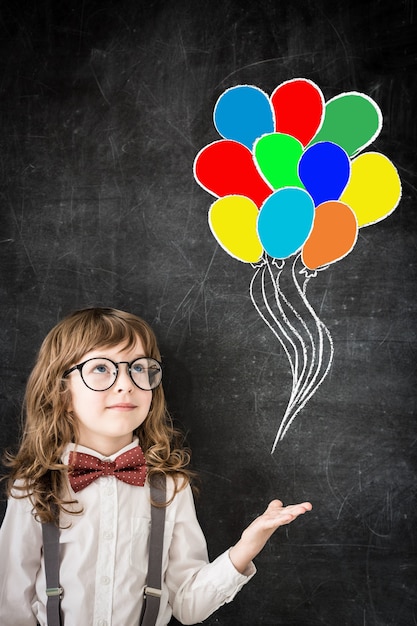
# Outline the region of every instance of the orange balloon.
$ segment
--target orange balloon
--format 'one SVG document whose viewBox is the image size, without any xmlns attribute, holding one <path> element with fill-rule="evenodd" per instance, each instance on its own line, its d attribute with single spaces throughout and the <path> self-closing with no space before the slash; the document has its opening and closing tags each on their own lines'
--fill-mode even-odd
<svg viewBox="0 0 417 626">
<path fill-rule="evenodd" d="M 349 206 L 339 201 L 327 201 L 316 207 L 313 227 L 311 232 L 303 247 L 302 254 L 302 260 L 305 266 L 312 270 L 330 264 L 339 260 L 348 254 L 353 248 L 356 242 L 358 233 L 358 225 L 356 216 Z"/>
</svg>

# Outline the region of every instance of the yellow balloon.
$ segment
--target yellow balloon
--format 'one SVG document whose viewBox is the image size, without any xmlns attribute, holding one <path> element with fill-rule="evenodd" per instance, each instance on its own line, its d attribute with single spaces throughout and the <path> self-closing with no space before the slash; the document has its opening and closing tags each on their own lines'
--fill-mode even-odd
<svg viewBox="0 0 417 626">
<path fill-rule="evenodd" d="M 257 222 L 259 211 L 253 201 L 246 197 L 235 195 L 219 198 L 211 207 L 209 213 L 209 224 L 213 234 L 224 250 L 233 257 L 241 261 L 251 263 L 256 263 L 262 257 L 263 251 L 257 232 Z"/>
<path fill-rule="evenodd" d="M 379 153 L 369 152 L 361 155 L 352 161 L 350 179 L 339 201 L 347 204 L 355 212 L 359 227 L 373 224 L 385 218 L 394 211 L 401 197 L 401 182 L 397 170 L 388 158 Z"/>
</svg>

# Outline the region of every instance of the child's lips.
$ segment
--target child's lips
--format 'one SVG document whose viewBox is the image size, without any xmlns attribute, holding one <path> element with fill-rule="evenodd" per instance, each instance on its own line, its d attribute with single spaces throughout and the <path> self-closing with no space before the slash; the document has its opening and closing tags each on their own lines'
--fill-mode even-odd
<svg viewBox="0 0 417 626">
<path fill-rule="evenodd" d="M 136 405 L 129 403 L 120 403 L 112 405 L 111 405 L 108 407 L 109 409 L 127 411 L 132 410 L 136 408 L 137 408 Z"/>
</svg>

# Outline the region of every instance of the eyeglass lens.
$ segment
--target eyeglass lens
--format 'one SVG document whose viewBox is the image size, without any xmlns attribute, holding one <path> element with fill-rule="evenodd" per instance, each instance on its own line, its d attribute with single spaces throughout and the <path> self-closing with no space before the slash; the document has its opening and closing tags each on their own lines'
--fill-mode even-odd
<svg viewBox="0 0 417 626">
<path fill-rule="evenodd" d="M 116 365 L 110 360 L 105 358 L 94 358 L 85 362 L 81 370 L 82 377 L 86 385 L 93 390 L 100 391 L 104 391 L 113 385 L 117 377 L 118 369 Z M 129 371 L 130 377 L 137 386 L 143 390 L 151 390 L 155 388 L 160 384 L 162 376 L 162 370 L 160 365 L 155 359 L 144 357 L 136 360 L 130 364 Z"/>
</svg>

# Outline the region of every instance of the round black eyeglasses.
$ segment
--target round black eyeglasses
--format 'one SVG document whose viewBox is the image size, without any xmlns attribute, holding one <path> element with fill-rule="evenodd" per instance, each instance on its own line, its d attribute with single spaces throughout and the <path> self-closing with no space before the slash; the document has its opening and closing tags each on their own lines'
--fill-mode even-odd
<svg viewBox="0 0 417 626">
<path fill-rule="evenodd" d="M 148 357 L 141 357 L 131 362 L 122 361 L 117 363 L 107 358 L 99 358 L 95 357 L 87 360 L 65 371 L 62 378 L 66 378 L 73 371 L 78 370 L 85 385 L 90 389 L 96 391 L 105 391 L 114 385 L 117 379 L 120 364 L 126 364 L 129 375 L 135 386 L 143 390 L 152 390 L 160 385 L 162 378 L 162 364 L 155 359 Z"/>
</svg>

